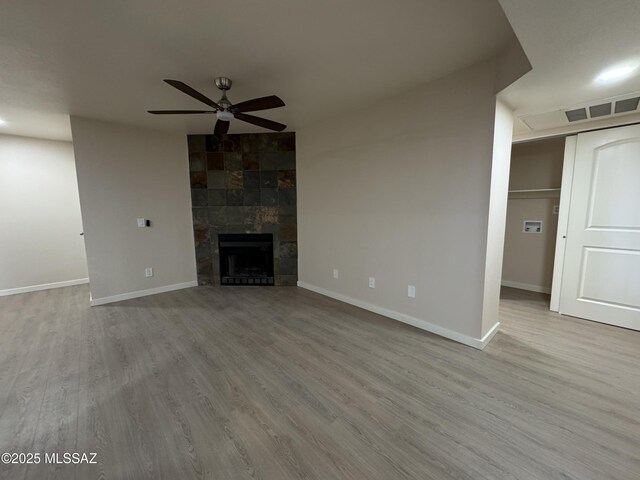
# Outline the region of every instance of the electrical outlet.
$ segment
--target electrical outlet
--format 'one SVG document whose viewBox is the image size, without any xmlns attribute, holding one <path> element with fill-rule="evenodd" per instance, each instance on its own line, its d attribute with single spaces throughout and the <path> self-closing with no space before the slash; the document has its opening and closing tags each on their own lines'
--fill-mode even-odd
<svg viewBox="0 0 640 480">
<path fill-rule="evenodd" d="M 137 226 L 142 228 L 145 227 L 146 227 L 146 219 L 144 218 L 137 218 Z"/>
<path fill-rule="evenodd" d="M 375 277 L 369 277 L 369 281 L 368 286 L 371 288 L 375 288 Z"/>
<path fill-rule="evenodd" d="M 552 211 L 554 215 L 558 215 L 559 213 L 559 205 L 554 205 L 553 207 L 553 211 Z"/>
<path fill-rule="evenodd" d="M 415 290 L 415 286 L 411 285 L 408 285 L 408 289 L 407 294 L 409 298 L 415 298 L 416 291 Z"/>
<path fill-rule="evenodd" d="M 339 273 L 338 269 L 333 269 L 333 277 L 334 279 L 338 279 L 339 277 Z"/>
<path fill-rule="evenodd" d="M 152 267 L 149 267 L 145 268 L 145 276 L 148 277 L 152 277 L 153 275 L 153 269 Z"/>
</svg>

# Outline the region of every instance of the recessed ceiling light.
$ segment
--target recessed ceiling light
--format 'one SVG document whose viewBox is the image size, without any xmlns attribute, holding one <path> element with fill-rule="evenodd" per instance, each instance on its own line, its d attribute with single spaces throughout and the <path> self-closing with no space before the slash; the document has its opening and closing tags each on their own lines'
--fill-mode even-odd
<svg viewBox="0 0 640 480">
<path fill-rule="evenodd" d="M 598 83 L 609 83 L 621 80 L 628 77 L 632 75 L 637 68 L 637 66 L 632 66 L 628 65 L 626 66 L 621 66 L 608 69 L 599 74 L 594 80 Z"/>
</svg>

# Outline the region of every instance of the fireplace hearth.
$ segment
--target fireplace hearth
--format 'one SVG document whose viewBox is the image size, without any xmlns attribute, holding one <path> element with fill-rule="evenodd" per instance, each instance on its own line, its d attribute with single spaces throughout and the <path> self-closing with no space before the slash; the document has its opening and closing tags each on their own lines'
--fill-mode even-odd
<svg viewBox="0 0 640 480">
<path fill-rule="evenodd" d="M 219 234 L 220 281 L 221 285 L 252 286 L 263 286 L 274 285 L 273 234 Z"/>
</svg>

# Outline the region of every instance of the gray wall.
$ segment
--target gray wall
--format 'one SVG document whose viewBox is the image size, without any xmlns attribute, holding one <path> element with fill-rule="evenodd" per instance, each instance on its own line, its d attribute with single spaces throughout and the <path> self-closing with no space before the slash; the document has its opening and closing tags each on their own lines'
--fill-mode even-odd
<svg viewBox="0 0 640 480">
<path fill-rule="evenodd" d="M 560 191 L 540 192 L 512 192 L 519 190 L 553 189 L 561 186 L 565 138 L 534 141 L 514 145 L 512 151 L 510 180 L 509 185 L 510 193 L 508 203 L 502 277 L 503 284 L 510 286 L 549 293 L 551 289 L 558 219 L 558 215 L 553 213 L 553 207 L 559 205 Z M 540 234 L 523 232 L 523 224 L 524 220 L 543 220 L 543 230 Z"/>
<path fill-rule="evenodd" d="M 190 207 L 187 150 L 187 140 L 183 134 L 172 134 L 72 116 L 71 124 L 85 237 L 91 293 L 93 302 L 118 300 L 121 295 L 140 295 L 164 289 L 180 288 L 195 284 L 196 275 Z M 138 228 L 136 222 L 139 217 L 149 218 L 152 223 L 152 228 Z M 154 268 L 154 276 L 146 279 L 144 271 L 146 267 Z"/>
<path fill-rule="evenodd" d="M 496 103 L 496 65 L 490 61 L 476 65 L 376 106 L 357 112 L 346 112 L 341 118 L 297 130 L 299 200 L 300 281 L 302 285 L 339 295 L 382 309 L 394 316 L 429 323 L 432 330 L 462 341 L 481 338 L 486 331 L 482 322 L 493 155 Z M 407 298 L 407 285 L 416 285 L 416 299 Z M 376 276 L 376 289 L 368 288 L 368 276 Z M 506 172 L 501 201 L 506 203 Z M 504 156 L 508 159 L 511 143 L 506 141 Z M 340 279 L 331 277 L 334 267 L 340 270 Z M 497 322 L 497 312 L 492 312 L 492 326 Z M 499 268 L 493 283 L 500 284 Z"/>
<path fill-rule="evenodd" d="M 86 282 L 87 270 L 84 243 L 80 234 L 82 226 L 72 143 L 21 137 L 0 135 L 0 294 L 19 293 L 21 289 L 77 280 Z"/>
</svg>

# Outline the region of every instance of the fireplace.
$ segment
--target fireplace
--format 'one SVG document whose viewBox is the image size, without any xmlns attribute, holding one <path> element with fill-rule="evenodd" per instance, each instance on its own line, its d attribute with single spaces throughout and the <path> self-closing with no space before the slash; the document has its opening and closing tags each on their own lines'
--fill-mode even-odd
<svg viewBox="0 0 640 480">
<path fill-rule="evenodd" d="M 274 285 L 273 234 L 218 234 L 221 285 L 240 285 L 245 286 Z"/>
</svg>

